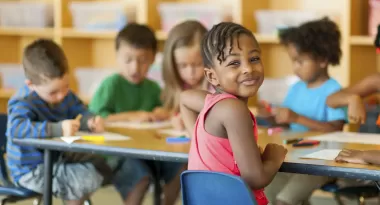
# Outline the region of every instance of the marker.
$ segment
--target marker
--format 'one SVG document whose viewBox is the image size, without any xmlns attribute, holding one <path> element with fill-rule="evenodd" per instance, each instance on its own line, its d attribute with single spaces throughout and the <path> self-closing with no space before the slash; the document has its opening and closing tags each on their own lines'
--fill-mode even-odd
<svg viewBox="0 0 380 205">
<path fill-rule="evenodd" d="M 78 114 L 76 118 L 74 119 L 77 120 L 79 120 L 77 121 L 81 120 L 82 116 L 81 114 Z"/>
<path fill-rule="evenodd" d="M 186 143 L 190 141 L 190 138 L 188 138 L 185 136 L 180 136 L 178 137 L 167 137 L 166 140 L 167 143 Z"/>
<path fill-rule="evenodd" d="M 304 139 L 301 139 L 303 138 L 299 139 L 296 139 L 284 140 L 284 144 L 291 144 L 296 143 Z"/>
</svg>

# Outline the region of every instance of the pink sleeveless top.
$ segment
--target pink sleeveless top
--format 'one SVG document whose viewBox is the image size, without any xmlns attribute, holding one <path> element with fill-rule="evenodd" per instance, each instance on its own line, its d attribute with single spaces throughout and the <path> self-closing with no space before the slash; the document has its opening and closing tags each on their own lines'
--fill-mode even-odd
<svg viewBox="0 0 380 205">
<path fill-rule="evenodd" d="M 235 96 L 228 94 L 220 94 L 214 95 L 210 94 L 206 96 L 204 108 L 200 113 L 197 119 L 193 138 L 191 142 L 188 164 L 188 170 L 203 170 L 221 172 L 238 176 L 241 176 L 240 171 L 235 161 L 230 143 L 228 139 L 214 136 L 208 133 L 205 129 L 205 117 L 209 110 L 217 103 L 222 100 L 230 98 L 236 98 Z M 264 190 L 254 190 L 253 192 L 258 205 L 267 205 L 268 201 L 264 193 Z M 257 129 L 255 117 L 251 113 L 255 138 L 257 141 Z"/>
</svg>

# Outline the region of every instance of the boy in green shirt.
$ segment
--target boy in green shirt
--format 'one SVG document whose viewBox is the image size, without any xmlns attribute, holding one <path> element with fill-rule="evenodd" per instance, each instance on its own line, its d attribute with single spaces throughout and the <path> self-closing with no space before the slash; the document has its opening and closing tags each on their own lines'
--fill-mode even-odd
<svg viewBox="0 0 380 205">
<path fill-rule="evenodd" d="M 120 72 L 109 77 L 103 81 L 94 95 L 89 105 L 89 110 L 100 115 L 108 121 L 135 121 L 142 122 L 168 119 L 170 114 L 161 107 L 160 95 L 161 91 L 157 83 L 146 78 L 147 73 L 154 60 L 157 49 L 157 41 L 152 30 L 146 26 L 132 23 L 122 29 L 118 34 L 116 38 L 116 54 Z M 145 193 L 149 187 L 151 174 L 147 164 L 147 160 L 112 157 L 108 160 L 110 166 L 114 168 L 118 166 L 113 181 L 114 185 L 121 195 L 125 204 L 141 204 L 144 197 Z M 170 205 L 174 204 L 179 194 L 180 184 L 179 175 L 183 171 L 184 165 L 180 163 L 168 162 L 154 162 L 159 164 L 161 174 L 165 182 L 164 193 L 164 205 Z"/>
</svg>

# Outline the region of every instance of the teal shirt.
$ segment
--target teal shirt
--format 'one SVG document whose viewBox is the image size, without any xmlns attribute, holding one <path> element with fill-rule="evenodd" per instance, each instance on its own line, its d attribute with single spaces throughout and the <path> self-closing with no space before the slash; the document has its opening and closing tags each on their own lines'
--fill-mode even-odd
<svg viewBox="0 0 380 205">
<path fill-rule="evenodd" d="M 157 107 L 163 106 L 162 105 L 160 97 L 161 93 L 161 89 L 157 83 L 153 81 L 148 79 L 144 79 L 141 83 L 137 84 L 132 84 L 122 76 L 119 74 L 114 74 L 103 81 L 95 93 L 89 105 L 89 110 L 103 117 L 106 117 L 111 114 L 115 114 L 124 112 L 135 111 L 145 111 L 149 112 L 153 111 Z"/>
</svg>

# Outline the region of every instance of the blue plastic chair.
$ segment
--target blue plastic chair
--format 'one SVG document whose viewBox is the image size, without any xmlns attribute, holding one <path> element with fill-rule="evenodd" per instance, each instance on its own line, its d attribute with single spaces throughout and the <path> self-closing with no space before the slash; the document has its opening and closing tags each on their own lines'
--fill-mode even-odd
<svg viewBox="0 0 380 205">
<path fill-rule="evenodd" d="M 202 171 L 186 171 L 181 174 L 181 183 L 182 197 L 183 205 L 237 205 L 235 204 L 244 205 L 257 205 L 256 201 L 251 191 L 244 181 L 239 177 L 223 173 L 216 172 Z"/>
<path fill-rule="evenodd" d="M 39 204 L 41 196 L 38 194 L 26 189 L 18 187 L 15 186 L 9 179 L 6 166 L 5 159 L 4 159 L 6 151 L 6 145 L 7 139 L 5 134 L 7 125 L 7 115 L 5 114 L 0 114 L 0 170 L 0 184 L 1 182 L 0 190 L 0 194 L 1 196 L 5 196 L 1 201 L 1 205 L 4 205 L 8 203 L 16 203 L 16 202 L 28 199 L 35 198 L 34 204 Z"/>
</svg>

